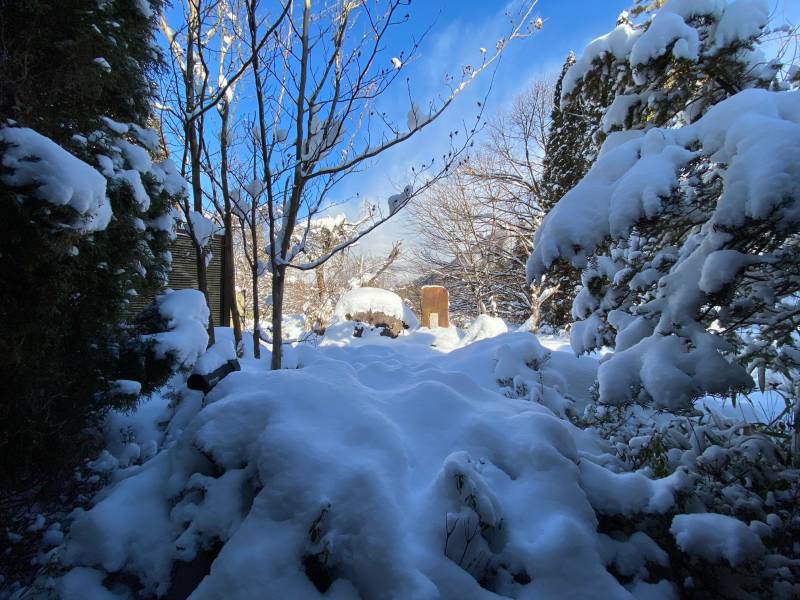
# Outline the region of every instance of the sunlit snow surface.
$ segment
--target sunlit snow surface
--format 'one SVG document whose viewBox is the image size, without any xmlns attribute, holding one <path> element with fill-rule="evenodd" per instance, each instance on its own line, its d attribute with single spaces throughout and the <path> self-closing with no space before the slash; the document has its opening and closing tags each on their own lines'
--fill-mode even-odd
<svg viewBox="0 0 800 600">
<path fill-rule="evenodd" d="M 57 583 L 62 598 L 134 598 L 124 584 L 103 588 L 103 573 L 121 572 L 139 578 L 146 593 L 167 594 L 178 561 L 190 563 L 205 549 L 222 546 L 191 599 L 308 598 L 587 598 L 676 597 L 670 583 L 650 584 L 639 579 L 647 563 L 663 562 L 663 552 L 643 533 L 624 541 L 598 534 L 595 509 L 607 514 L 662 513 L 673 507 L 675 492 L 686 484 L 682 470 L 657 481 L 638 473 L 614 473 L 614 459 L 601 439 L 561 418 L 565 410 L 583 410 L 596 376 L 597 360 L 564 352 L 569 341 L 555 336 L 537 337 L 527 332 L 500 333 L 501 327 L 479 326 L 487 336 L 464 346 L 465 332 L 454 328 L 416 329 L 394 340 L 369 331 L 353 339 L 351 322 L 331 329 L 319 345 L 302 344 L 287 349 L 287 369 L 269 372 L 269 357 L 254 361 L 249 347 L 240 372 L 232 373 L 205 397 L 175 384 L 180 401 L 174 409 L 163 394 L 143 404 L 136 415 L 111 417 L 109 450 L 104 455 L 113 482 L 97 496 L 92 509 L 77 512 L 65 547 L 65 560 L 74 568 Z M 621 555 L 638 557 L 633 579 L 626 590 L 606 569 Z M 306 574 L 309 561 L 322 565 L 333 583 L 323 596 Z M 217 343 L 230 344 L 230 330 L 217 329 Z M 512 397 L 511 390 L 526 390 L 526 397 Z"/>
</svg>

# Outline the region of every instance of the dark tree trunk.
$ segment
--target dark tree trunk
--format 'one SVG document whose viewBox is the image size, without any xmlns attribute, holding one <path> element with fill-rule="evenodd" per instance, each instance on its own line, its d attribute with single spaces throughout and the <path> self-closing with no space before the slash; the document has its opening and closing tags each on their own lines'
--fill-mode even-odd
<svg viewBox="0 0 800 600">
<path fill-rule="evenodd" d="M 224 201 L 224 248 L 222 310 L 223 319 L 231 317 L 233 324 L 235 343 L 237 350 L 241 343 L 242 336 L 235 289 L 235 276 L 233 246 L 233 233 L 231 205 L 228 182 L 228 166 L 227 145 L 229 109 L 227 103 L 221 113 L 222 124 L 220 139 L 221 163 L 221 184 Z"/>
<path fill-rule="evenodd" d="M 282 265 L 277 267 L 273 273 L 272 280 L 272 350 L 271 369 L 276 370 L 281 368 L 282 362 L 282 317 L 286 266 Z"/>
<path fill-rule="evenodd" d="M 253 342 L 254 346 L 253 350 L 255 359 L 260 358 L 260 321 L 259 298 L 258 284 L 259 280 L 258 267 L 258 250 L 257 227 L 255 223 L 255 202 L 253 202 L 253 206 L 251 226 L 252 246 L 252 251 L 253 255 L 252 262 L 252 269 L 251 273 L 252 279 L 253 325 Z"/>
<path fill-rule="evenodd" d="M 189 152 L 194 211 L 202 214 L 202 191 L 200 175 L 201 171 L 201 163 L 198 124 L 196 119 L 190 118 L 186 124 L 185 133 L 189 141 Z M 195 62 L 194 55 L 196 31 L 190 22 L 189 31 L 189 38 L 187 42 L 187 68 L 185 78 L 187 102 L 187 112 L 191 115 L 195 108 L 194 66 Z M 211 306 L 208 290 L 207 271 L 205 262 L 204 249 L 199 245 L 198 240 L 194 238 L 198 286 L 199 290 L 204 294 L 207 305 Z M 213 313 L 209 309 L 209 320 L 207 328 L 209 337 L 209 346 L 215 342 Z"/>
</svg>

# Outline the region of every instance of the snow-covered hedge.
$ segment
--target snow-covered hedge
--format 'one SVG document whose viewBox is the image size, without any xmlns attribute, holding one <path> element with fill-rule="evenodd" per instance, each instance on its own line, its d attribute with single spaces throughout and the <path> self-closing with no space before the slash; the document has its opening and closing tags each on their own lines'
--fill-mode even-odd
<svg viewBox="0 0 800 600">
<path fill-rule="evenodd" d="M 155 299 L 154 304 L 159 316 L 163 320 L 164 331 L 143 335 L 144 341 L 152 343 L 156 359 L 168 359 L 181 368 L 190 369 L 206 349 L 209 337 L 207 330 L 209 319 L 209 309 L 203 293 L 194 289 L 184 289 L 180 290 L 168 290 Z"/>
<path fill-rule="evenodd" d="M 209 573 L 194 592 L 193 598 L 250 598 L 260 595 L 305 598 L 322 597 L 323 592 L 341 598 L 456 598 L 476 596 L 484 587 L 503 595 L 627 597 L 628 593 L 607 570 L 598 546 L 596 508 L 620 507 L 626 512 L 668 511 L 681 481 L 653 482 L 641 474 L 616 475 L 591 456 L 602 453 L 581 431 L 540 404 L 503 396 L 472 382 L 479 370 L 491 378 L 492 359 L 485 352 L 495 353 L 503 336 L 475 343 L 447 357 L 448 364 L 421 371 L 389 365 L 369 346 L 353 346 L 346 361 L 308 352 L 300 370 L 235 372 L 226 378 L 206 397 L 207 404 L 186 427 L 177 442 L 137 469 L 121 474 L 119 481 L 98 497 L 92 509 L 77 513 L 69 534 L 66 557 L 76 568 L 60 584 L 65 588 L 79 578 L 100 591 L 100 580 L 85 568 L 136 577 L 146 593 L 166 594 L 177 561 L 194 561 L 202 550 L 222 545 Z M 376 371 L 393 370 L 376 394 Z M 395 360 L 414 360 L 420 351 L 413 343 L 406 358 L 397 353 Z M 514 344 L 536 341 L 528 334 L 513 334 Z"/>
</svg>

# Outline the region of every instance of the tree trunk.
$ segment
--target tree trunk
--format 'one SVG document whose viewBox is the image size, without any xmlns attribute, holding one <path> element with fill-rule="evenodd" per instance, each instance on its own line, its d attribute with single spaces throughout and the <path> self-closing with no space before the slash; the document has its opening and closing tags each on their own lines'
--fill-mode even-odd
<svg viewBox="0 0 800 600">
<path fill-rule="evenodd" d="M 201 171 L 201 162 L 198 127 L 196 119 L 190 118 L 187 122 L 185 128 L 185 134 L 189 141 L 189 149 L 194 212 L 202 213 L 202 191 L 200 175 Z M 199 28 L 195 12 L 191 12 L 187 44 L 187 68 L 185 78 L 187 105 L 187 113 L 192 114 L 195 102 L 194 69 L 195 61 L 194 57 L 195 43 Z M 208 290 L 207 273 L 204 250 L 195 238 L 196 263 L 198 287 L 205 297 L 207 305 L 211 307 Z M 209 347 L 215 343 L 213 314 L 209 309 L 209 320 L 207 328 L 209 337 Z"/>
<path fill-rule="evenodd" d="M 257 228 L 255 224 L 255 218 L 251 224 L 252 248 L 253 255 L 251 276 L 253 312 L 253 348 L 254 358 L 260 359 L 260 321 L 259 298 L 258 284 L 259 280 Z"/>
<path fill-rule="evenodd" d="M 272 351 L 271 369 L 276 370 L 281 368 L 282 362 L 282 319 L 284 292 L 286 265 L 281 265 L 273 272 L 272 281 Z"/>
<path fill-rule="evenodd" d="M 235 290 L 235 276 L 233 246 L 233 233 L 231 205 L 228 182 L 228 158 L 227 154 L 228 134 L 228 123 L 229 111 L 227 103 L 221 113 L 222 124 L 220 138 L 221 166 L 221 184 L 224 201 L 224 243 L 222 313 L 224 318 L 231 317 L 233 324 L 235 343 L 237 351 L 241 343 L 242 335 Z"/>
<path fill-rule="evenodd" d="M 326 302 L 327 292 L 327 287 L 324 274 L 324 265 L 320 265 L 314 270 L 316 279 L 318 300 L 317 309 L 317 313 L 315 317 L 317 329 L 321 331 L 325 329 L 326 325 L 326 320 L 323 313 Z"/>
<path fill-rule="evenodd" d="M 200 155 L 196 129 L 192 123 L 189 128 L 190 130 L 190 153 L 192 186 L 194 203 L 194 210 L 202 215 L 202 192 L 200 176 Z M 207 304 L 211 309 L 211 304 L 208 289 L 207 271 L 205 259 L 206 255 L 205 249 L 200 246 L 197 239 L 195 241 L 196 261 L 198 288 L 204 295 Z M 212 311 L 209 309 L 209 319 L 207 328 L 209 337 L 209 347 L 215 343 L 214 330 L 214 320 Z"/>
</svg>

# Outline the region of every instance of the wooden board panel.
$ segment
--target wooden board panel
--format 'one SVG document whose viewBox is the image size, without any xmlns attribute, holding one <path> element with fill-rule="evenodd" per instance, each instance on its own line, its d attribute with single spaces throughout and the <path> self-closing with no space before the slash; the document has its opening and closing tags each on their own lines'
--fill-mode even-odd
<svg viewBox="0 0 800 600">
<path fill-rule="evenodd" d="M 197 276 L 195 252 L 190 236 L 183 232 L 178 232 L 176 239 L 169 248 L 172 255 L 172 269 L 169 273 L 167 287 L 175 290 L 188 288 L 197 289 Z M 212 257 L 207 269 L 210 308 L 213 320 L 216 325 L 224 324 L 226 320 L 222 318 L 223 261 L 224 241 L 224 235 L 215 235 L 210 242 L 211 246 Z M 126 318 L 132 318 L 152 302 L 154 296 L 140 295 L 132 299 L 126 312 Z"/>
<path fill-rule="evenodd" d="M 422 314 L 421 325 L 428 328 L 435 327 L 449 327 L 449 296 L 447 290 L 441 286 L 423 286 L 421 289 L 421 312 Z"/>
</svg>

